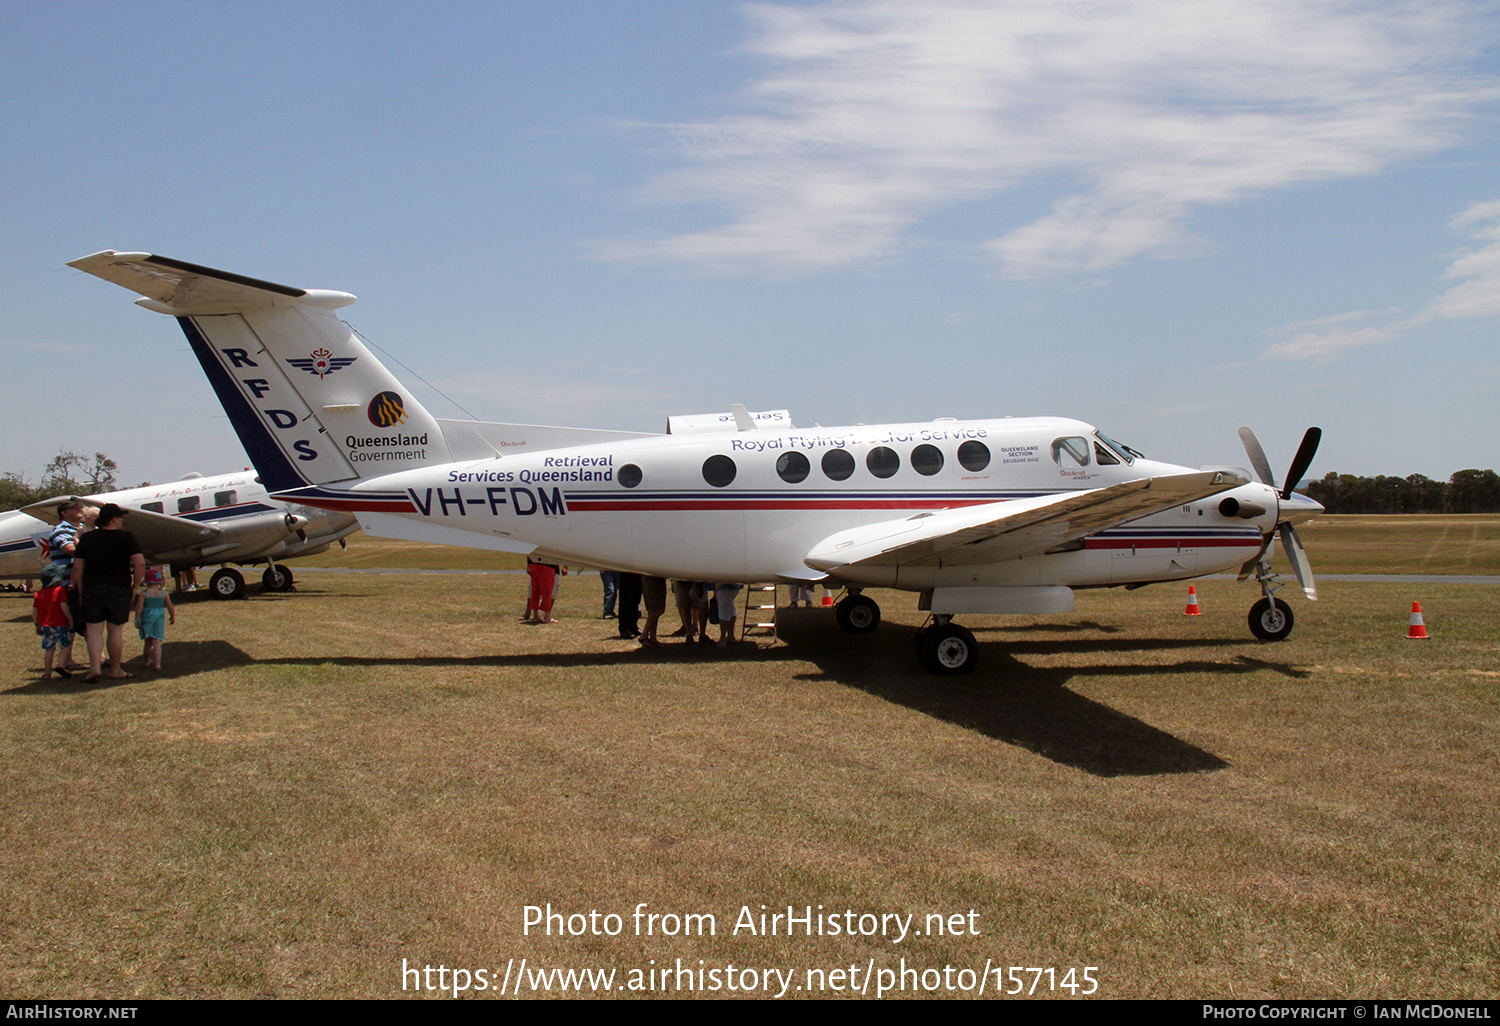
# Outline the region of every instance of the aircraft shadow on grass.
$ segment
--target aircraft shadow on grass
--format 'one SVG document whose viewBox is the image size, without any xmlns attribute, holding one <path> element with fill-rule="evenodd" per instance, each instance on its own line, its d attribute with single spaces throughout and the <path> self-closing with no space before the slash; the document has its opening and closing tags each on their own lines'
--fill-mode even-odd
<svg viewBox="0 0 1500 1026">
<path fill-rule="evenodd" d="M 829 680 L 1101 777 L 1203 772 L 1226 768 L 1229 764 L 1215 755 L 1140 720 L 1068 689 L 1069 682 L 1096 677 L 1139 678 L 1169 674 L 1205 673 L 1228 676 L 1272 671 L 1295 679 L 1308 676 L 1290 665 L 1238 655 L 1226 661 L 1192 659 L 1156 665 L 1109 661 L 1109 653 L 1244 647 L 1240 639 L 1059 638 L 1060 634 L 1120 630 L 1084 622 L 1026 628 L 996 627 L 994 633 L 1030 632 L 1032 638 L 987 646 L 985 660 L 971 675 L 936 682 L 908 666 L 916 629 L 887 623 L 876 634 L 851 637 L 809 617 L 781 632 L 785 645 L 738 643 L 727 652 L 712 645 L 692 645 L 673 641 L 660 647 L 588 652 L 532 652 L 471 657 L 425 656 L 402 657 L 362 656 L 296 657 L 250 660 L 258 665 L 375 667 L 380 666 L 527 669 L 614 667 L 630 662 L 646 667 L 688 663 L 727 668 L 748 663 L 816 664 L 816 673 L 789 673 L 790 680 Z M 1021 657 L 1029 653 L 1071 653 L 1085 658 L 1067 667 L 1031 667 Z M 598 630 L 601 644 L 615 639 L 601 624 Z M 1038 631 L 1054 636 L 1039 640 Z"/>
</svg>

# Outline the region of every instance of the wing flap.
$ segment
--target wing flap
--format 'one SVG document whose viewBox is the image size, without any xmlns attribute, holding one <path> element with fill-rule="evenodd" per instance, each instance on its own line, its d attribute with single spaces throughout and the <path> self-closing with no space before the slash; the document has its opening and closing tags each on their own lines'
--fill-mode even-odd
<svg viewBox="0 0 1500 1026">
<path fill-rule="evenodd" d="M 1139 479 L 1097 489 L 922 513 L 915 516 L 856 527 L 831 536 L 812 548 L 805 559 L 809 566 L 829 573 L 854 564 L 888 567 L 973 565 L 1040 554 L 1049 549 L 1117 525 L 1247 484 L 1249 479 L 1232 471 L 1220 470 Z"/>
</svg>

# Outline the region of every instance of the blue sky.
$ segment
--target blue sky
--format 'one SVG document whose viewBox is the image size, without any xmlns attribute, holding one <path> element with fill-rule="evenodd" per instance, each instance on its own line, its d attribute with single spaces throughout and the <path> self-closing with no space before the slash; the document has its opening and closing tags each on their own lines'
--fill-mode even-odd
<svg viewBox="0 0 1500 1026">
<path fill-rule="evenodd" d="M 129 293 L 63 266 L 98 249 L 144 250 L 302 287 L 347 290 L 362 298 L 344 314 L 358 330 L 479 418 L 660 431 L 669 414 L 787 407 L 799 425 L 1021 415 L 1079 416 L 1154 457 L 1189 465 L 1245 463 L 1235 428 L 1251 424 L 1280 473 L 1308 424 L 1326 429 L 1312 472 L 1447 476 L 1463 467 L 1500 467 L 1500 59 L 1500 12 L 1492 3 L 828 2 L 733 4 L 699 0 L 515 0 L 483 3 L 17 2 L 0 5 L 0 82 L 4 82 L 0 349 L 7 375 L 2 471 L 36 476 L 58 449 L 110 454 L 127 484 L 241 469 L 246 460 L 174 324 L 132 306 Z M 463 415 L 433 395 L 439 416 Z"/>
</svg>

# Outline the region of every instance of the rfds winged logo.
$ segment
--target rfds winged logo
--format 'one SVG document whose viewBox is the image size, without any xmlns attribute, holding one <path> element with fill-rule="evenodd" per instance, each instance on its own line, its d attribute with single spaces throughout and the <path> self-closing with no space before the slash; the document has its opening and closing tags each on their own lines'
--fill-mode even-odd
<svg viewBox="0 0 1500 1026">
<path fill-rule="evenodd" d="M 358 357 L 334 357 L 330 351 L 321 348 L 312 352 L 308 359 L 290 359 L 285 361 L 292 366 L 324 379 L 328 375 L 353 363 Z"/>
</svg>

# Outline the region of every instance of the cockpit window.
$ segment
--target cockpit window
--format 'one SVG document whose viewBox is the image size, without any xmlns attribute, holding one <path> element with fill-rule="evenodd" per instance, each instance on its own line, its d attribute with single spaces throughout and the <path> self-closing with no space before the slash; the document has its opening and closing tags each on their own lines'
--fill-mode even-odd
<svg viewBox="0 0 1500 1026">
<path fill-rule="evenodd" d="M 1117 465 L 1122 461 L 1109 449 L 1101 442 L 1097 441 L 1094 444 L 1094 451 L 1097 464 L 1102 466 Z"/>
<path fill-rule="evenodd" d="M 1132 464 L 1135 458 L 1144 458 L 1140 453 L 1128 446 L 1116 441 L 1100 431 L 1095 432 L 1098 440 L 1103 442 L 1121 461 Z"/>
<path fill-rule="evenodd" d="M 1087 439 L 1080 437 L 1062 437 L 1054 440 L 1051 447 L 1053 460 L 1063 468 L 1088 466 L 1090 462 L 1089 447 Z"/>
</svg>

